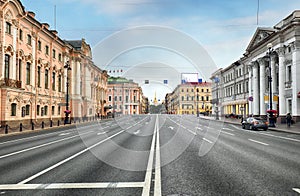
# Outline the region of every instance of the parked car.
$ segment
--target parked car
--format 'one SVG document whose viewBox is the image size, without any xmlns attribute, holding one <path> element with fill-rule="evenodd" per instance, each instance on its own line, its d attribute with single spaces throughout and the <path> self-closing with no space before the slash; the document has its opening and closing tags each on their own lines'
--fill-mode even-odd
<svg viewBox="0 0 300 196">
<path fill-rule="evenodd" d="M 256 130 L 260 129 L 267 130 L 268 128 L 268 122 L 265 120 L 260 118 L 254 117 L 250 117 L 246 119 L 247 120 L 242 121 L 242 128 L 245 129 Z"/>
</svg>

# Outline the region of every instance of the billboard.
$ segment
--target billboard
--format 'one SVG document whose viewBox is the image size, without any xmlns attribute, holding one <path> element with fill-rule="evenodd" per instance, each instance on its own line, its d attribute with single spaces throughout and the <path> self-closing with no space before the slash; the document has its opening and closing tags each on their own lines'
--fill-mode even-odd
<svg viewBox="0 0 300 196">
<path fill-rule="evenodd" d="M 181 73 L 181 82 L 182 84 L 192 82 L 196 82 L 200 81 L 198 79 L 198 73 Z"/>
</svg>

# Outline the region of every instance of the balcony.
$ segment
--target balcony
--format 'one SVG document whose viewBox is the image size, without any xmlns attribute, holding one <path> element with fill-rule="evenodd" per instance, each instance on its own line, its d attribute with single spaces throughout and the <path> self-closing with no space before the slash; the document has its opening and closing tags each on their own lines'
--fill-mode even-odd
<svg viewBox="0 0 300 196">
<path fill-rule="evenodd" d="M 6 78 L 1 80 L 0 81 L 0 87 L 4 87 L 17 88 L 21 88 L 22 86 L 22 81 L 15 80 Z"/>
</svg>

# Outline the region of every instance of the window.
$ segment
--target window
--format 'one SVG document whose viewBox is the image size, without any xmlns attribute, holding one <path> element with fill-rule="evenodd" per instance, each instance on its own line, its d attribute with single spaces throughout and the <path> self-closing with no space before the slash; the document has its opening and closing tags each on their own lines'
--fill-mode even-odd
<svg viewBox="0 0 300 196">
<path fill-rule="evenodd" d="M 40 39 L 38 42 L 38 50 L 41 51 L 42 45 Z"/>
<path fill-rule="evenodd" d="M 56 50 L 54 48 L 52 51 L 53 58 L 56 58 Z"/>
<path fill-rule="evenodd" d="M 27 37 L 27 44 L 31 46 L 32 44 L 32 39 L 31 35 L 28 34 Z"/>
<path fill-rule="evenodd" d="M 37 105 L 37 108 L 36 111 L 38 117 L 40 114 L 40 105 Z"/>
<path fill-rule="evenodd" d="M 16 103 L 12 103 L 11 106 L 11 116 L 16 116 L 16 108 L 17 104 Z"/>
<path fill-rule="evenodd" d="M 209 101 L 209 96 L 207 96 L 206 99 L 206 101 Z"/>
<path fill-rule="evenodd" d="M 23 41 L 21 40 L 23 40 L 23 32 L 21 28 L 19 31 L 19 40 Z"/>
<path fill-rule="evenodd" d="M 55 84 L 56 80 L 55 82 L 56 75 L 54 71 L 52 74 L 52 90 L 55 91 Z"/>
<path fill-rule="evenodd" d="M 31 75 L 30 77 L 31 73 L 30 75 L 31 68 L 31 64 L 28 62 L 27 61 L 26 68 L 26 84 L 29 85 L 30 85 L 30 79 Z"/>
<path fill-rule="evenodd" d="M 201 92 L 204 92 L 204 89 L 201 89 Z"/>
<path fill-rule="evenodd" d="M 7 78 L 8 80 L 9 76 L 10 64 L 10 55 L 6 54 L 5 55 L 5 67 L 4 74 L 4 78 Z"/>
<path fill-rule="evenodd" d="M 48 106 L 44 106 L 44 114 L 45 116 L 48 115 Z"/>
<path fill-rule="evenodd" d="M 62 83 L 62 77 L 60 74 L 58 77 L 58 91 L 61 92 L 61 91 L 62 87 L 61 89 Z"/>
<path fill-rule="evenodd" d="M 26 105 L 25 111 L 25 115 L 30 115 L 30 105 Z"/>
<path fill-rule="evenodd" d="M 48 89 L 49 73 L 49 72 L 46 68 L 45 73 L 45 89 Z"/>
<path fill-rule="evenodd" d="M 45 54 L 48 55 L 49 55 L 49 46 L 47 44 L 45 47 Z"/>
<path fill-rule="evenodd" d="M 52 106 L 52 115 L 55 115 L 55 106 Z"/>
<path fill-rule="evenodd" d="M 112 97 L 110 95 L 108 98 L 109 102 L 113 101 L 112 100 Z"/>
<path fill-rule="evenodd" d="M 7 34 L 11 34 L 11 25 L 12 27 L 11 23 L 7 22 L 6 23 L 6 32 Z"/>
<path fill-rule="evenodd" d="M 207 89 L 207 92 L 209 92 L 209 89 Z"/>
<path fill-rule="evenodd" d="M 42 67 L 38 66 L 37 75 L 37 83 L 38 87 L 42 87 L 40 86 L 41 74 L 41 68 Z"/>
<path fill-rule="evenodd" d="M 18 74 L 18 80 L 21 81 L 22 81 L 22 61 L 20 58 L 18 61 L 18 71 L 17 69 L 18 73 L 17 76 Z"/>
<path fill-rule="evenodd" d="M 119 96 L 119 101 L 122 101 L 122 96 Z"/>
<path fill-rule="evenodd" d="M 204 101 L 204 96 L 201 96 L 201 100 Z"/>
<path fill-rule="evenodd" d="M 61 107 L 59 106 L 58 105 L 58 110 L 57 114 L 60 115 L 61 111 Z"/>
<path fill-rule="evenodd" d="M 184 96 L 182 96 L 182 101 L 184 101 Z"/>
<path fill-rule="evenodd" d="M 62 59 L 62 55 L 63 54 L 59 53 L 58 58 L 58 59 L 61 63 Z"/>
<path fill-rule="evenodd" d="M 130 102 L 129 101 L 129 97 L 127 95 L 126 97 L 126 103 Z"/>
<path fill-rule="evenodd" d="M 114 101 L 117 101 L 117 96 L 115 96 L 114 99 Z"/>
</svg>

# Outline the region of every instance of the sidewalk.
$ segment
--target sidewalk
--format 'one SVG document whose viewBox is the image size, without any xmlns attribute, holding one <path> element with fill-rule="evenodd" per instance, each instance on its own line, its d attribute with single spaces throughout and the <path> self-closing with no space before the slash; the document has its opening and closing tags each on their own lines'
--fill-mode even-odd
<svg viewBox="0 0 300 196">
<path fill-rule="evenodd" d="M 300 122 L 297 122 L 289 127 L 288 128 L 286 124 L 276 124 L 276 127 L 269 127 L 269 130 L 281 132 L 291 133 L 295 134 L 299 134 L 300 136 Z M 220 118 L 219 122 L 220 121 L 223 121 L 227 123 L 238 125 L 241 125 L 241 119 L 224 118 Z M 204 116 L 200 116 L 200 118 L 208 119 L 211 120 L 215 120 L 215 117 Z"/>
</svg>

